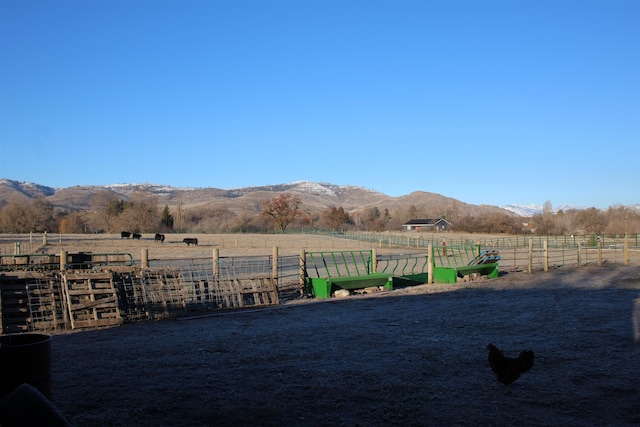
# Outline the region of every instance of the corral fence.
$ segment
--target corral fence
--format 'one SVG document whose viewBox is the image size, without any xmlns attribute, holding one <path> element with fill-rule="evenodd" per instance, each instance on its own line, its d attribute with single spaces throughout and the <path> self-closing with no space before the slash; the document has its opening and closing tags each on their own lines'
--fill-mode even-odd
<svg viewBox="0 0 640 427">
<path fill-rule="evenodd" d="M 341 232 L 320 233 L 334 237 L 374 243 L 379 247 L 393 247 L 426 248 L 430 245 L 438 246 L 444 240 L 450 245 L 457 245 L 480 244 L 483 248 L 488 247 L 501 249 L 507 247 L 528 247 L 531 240 L 535 246 L 541 247 L 545 241 L 551 247 L 573 247 L 577 246 L 594 247 L 601 243 L 603 247 L 614 247 L 621 246 L 626 238 L 631 247 L 640 248 L 640 234 L 613 235 L 597 234 L 550 236 L 506 236 L 502 237 L 474 235 L 458 235 L 445 232 L 436 233 L 404 232 L 399 234 L 383 232 L 374 233 L 370 232 L 345 231 Z"/>
<path fill-rule="evenodd" d="M 397 234 L 360 232 L 329 233 L 338 238 L 369 242 L 374 247 L 397 251 L 404 249 L 407 253 L 418 252 L 432 246 L 435 254 L 443 253 L 449 256 L 459 248 L 479 245 L 482 250 L 498 250 L 500 254 L 500 269 L 507 271 L 525 271 L 532 272 L 571 266 L 577 267 L 585 265 L 609 263 L 624 264 L 640 264 L 640 234 L 618 235 L 591 234 L 585 235 L 551 236 L 517 236 L 495 237 L 470 236 L 462 237 L 445 233 L 431 233 L 425 236 L 421 236 L 414 232 Z"/>
<path fill-rule="evenodd" d="M 220 257 L 216 248 L 212 257 L 204 258 L 154 260 L 151 265 L 143 250 L 141 265 L 131 264 L 132 255 L 119 253 L 103 254 L 82 253 L 73 255 L 62 250 L 60 254 L 21 254 L 14 257 L 0 255 L 0 332 L 5 333 L 73 329 L 118 325 L 122 323 L 166 318 L 205 315 L 215 313 L 222 309 L 235 309 L 275 305 L 285 301 L 301 297 L 300 256 L 278 256 L 278 249 L 274 247 L 271 255 L 248 257 Z"/>
<path fill-rule="evenodd" d="M 46 237 L 29 235 L 31 241 L 5 246 L 0 254 L 0 332 L 8 333 L 106 326 L 133 321 L 141 321 L 181 316 L 211 315 L 219 310 L 267 306 L 305 297 L 305 279 L 308 265 L 321 265 L 313 262 L 312 254 L 301 249 L 298 255 L 279 255 L 277 247 L 273 247 L 270 254 L 258 256 L 221 256 L 216 247 L 210 257 L 165 259 L 149 259 L 148 250 L 144 249 L 137 260 L 130 253 L 46 253 Z M 638 236 L 586 236 L 566 238 L 530 238 L 459 240 L 442 238 L 398 237 L 371 234 L 344 234 L 339 237 L 374 242 L 372 251 L 357 251 L 361 259 L 342 264 L 355 267 L 354 274 L 360 274 L 355 265 L 370 266 L 373 259 L 378 272 L 390 272 L 394 275 L 420 275 L 430 263 L 428 254 L 432 252 L 435 266 L 463 265 L 479 250 L 499 250 L 501 271 L 544 271 L 560 267 L 610 263 L 625 264 L 640 264 L 640 251 Z M 27 246 L 34 253 L 27 253 Z"/>
</svg>

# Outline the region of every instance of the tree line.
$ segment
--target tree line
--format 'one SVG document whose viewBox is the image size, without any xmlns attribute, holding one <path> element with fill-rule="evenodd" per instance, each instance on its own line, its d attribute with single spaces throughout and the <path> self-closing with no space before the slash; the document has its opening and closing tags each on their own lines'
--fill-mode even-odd
<svg viewBox="0 0 640 427">
<path fill-rule="evenodd" d="M 61 233 L 118 233 L 122 231 L 141 233 L 185 233 L 249 233 L 283 232 L 293 229 L 314 229 L 341 232 L 353 230 L 364 231 L 400 231 L 404 223 L 411 219 L 422 218 L 443 218 L 452 223 L 452 231 L 472 233 L 489 233 L 551 235 L 582 234 L 640 234 L 640 212 L 624 206 L 614 206 L 604 210 L 594 208 L 554 212 L 550 202 L 545 203 L 542 213 L 529 218 L 521 217 L 499 212 L 476 216 L 460 215 L 455 206 L 422 207 L 413 205 L 391 209 L 387 208 L 369 207 L 350 213 L 339 206 L 316 211 L 306 209 L 299 198 L 287 192 L 262 201 L 250 210 L 239 213 L 226 209 L 212 209 L 205 206 L 183 209 L 180 205 L 172 210 L 168 205 L 161 206 L 156 197 L 142 194 L 133 194 L 127 201 L 110 192 L 101 192 L 94 195 L 88 211 L 70 211 L 56 208 L 43 198 L 8 201 L 0 209 L 0 233 L 50 232 Z"/>
</svg>

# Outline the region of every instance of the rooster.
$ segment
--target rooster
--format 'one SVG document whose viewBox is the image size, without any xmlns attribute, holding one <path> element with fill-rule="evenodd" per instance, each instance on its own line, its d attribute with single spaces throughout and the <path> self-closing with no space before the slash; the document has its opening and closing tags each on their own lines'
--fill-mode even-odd
<svg viewBox="0 0 640 427">
<path fill-rule="evenodd" d="M 522 350 L 517 358 L 507 357 L 496 347 L 491 343 L 486 346 L 489 351 L 488 362 L 492 370 L 496 376 L 496 380 L 508 386 L 506 392 L 510 394 L 510 385 L 519 378 L 521 374 L 528 371 L 533 367 L 534 361 L 534 353 L 530 350 Z"/>
</svg>

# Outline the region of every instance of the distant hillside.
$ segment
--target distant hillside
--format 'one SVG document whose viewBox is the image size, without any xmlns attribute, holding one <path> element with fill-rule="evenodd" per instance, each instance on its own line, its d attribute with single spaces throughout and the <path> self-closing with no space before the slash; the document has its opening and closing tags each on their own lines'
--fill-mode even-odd
<svg viewBox="0 0 640 427">
<path fill-rule="evenodd" d="M 152 184 L 116 184 L 101 186 L 76 186 L 56 189 L 37 184 L 1 179 L 0 184 L 0 206 L 10 200 L 43 197 L 58 209 L 72 211 L 90 210 L 92 197 L 101 192 L 110 192 L 125 200 L 153 197 L 160 204 L 174 208 L 179 205 L 185 210 L 201 208 L 210 209 L 224 209 L 234 212 L 254 212 L 259 210 L 260 202 L 286 192 L 301 198 L 303 210 L 310 212 L 318 212 L 333 207 L 342 207 L 349 212 L 356 212 L 375 207 L 381 210 L 387 209 L 392 210 L 407 209 L 412 205 L 419 209 L 432 212 L 438 216 L 454 212 L 459 216 L 485 214 L 493 212 L 511 213 L 498 207 L 483 205 L 472 205 L 434 193 L 417 191 L 405 196 L 393 197 L 371 190 L 355 186 L 342 186 L 325 183 L 302 181 L 285 184 L 229 189 L 205 188 L 181 188 Z"/>
<path fill-rule="evenodd" d="M 4 201 L 13 198 L 24 198 L 45 197 L 52 196 L 57 191 L 53 188 L 33 183 L 21 182 L 5 179 L 0 179 L 0 201 Z"/>
</svg>

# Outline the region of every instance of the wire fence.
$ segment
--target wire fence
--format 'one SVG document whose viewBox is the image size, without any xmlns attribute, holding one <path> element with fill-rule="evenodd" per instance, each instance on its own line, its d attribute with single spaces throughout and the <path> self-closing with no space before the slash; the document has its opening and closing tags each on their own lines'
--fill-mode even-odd
<svg viewBox="0 0 640 427">
<path fill-rule="evenodd" d="M 606 263 L 627 264 L 640 264 L 640 234 L 622 235 L 598 235 L 594 234 L 563 236 L 517 236 L 493 237 L 469 235 L 457 235 L 446 233 L 434 233 L 424 236 L 415 236 L 419 233 L 404 233 L 400 234 L 357 232 L 346 232 L 344 233 L 331 233 L 333 237 L 369 242 L 372 247 L 391 249 L 398 251 L 403 250 L 407 253 L 418 253 L 433 246 L 437 264 L 444 266 L 450 265 L 453 260 L 467 259 L 471 255 L 462 253 L 470 248 L 480 248 L 480 250 L 498 250 L 500 255 L 500 269 L 508 271 L 540 271 L 545 269 Z"/>
<path fill-rule="evenodd" d="M 0 255 L 0 328 L 2 333 L 112 325 L 117 323 L 205 313 L 218 309 L 254 307 L 277 304 L 305 297 L 305 278 L 315 272 L 316 276 L 365 275 L 374 271 L 400 276 L 422 274 L 430 264 L 429 253 L 433 254 L 433 264 L 442 267 L 457 267 L 468 265 L 480 251 L 493 250 L 500 254 L 499 267 L 501 271 L 537 271 L 593 264 L 640 264 L 640 250 L 636 236 L 617 237 L 611 236 L 560 237 L 547 239 L 531 238 L 468 239 L 412 238 L 400 236 L 400 240 L 391 240 L 391 236 L 369 234 L 345 235 L 345 239 L 363 238 L 372 249 L 347 251 L 311 252 L 302 251 L 299 255 L 278 255 L 277 248 L 272 248 L 271 255 L 229 256 L 190 257 L 145 260 L 148 266 L 128 254 L 68 254 L 64 251 L 54 256 L 44 253 L 24 254 L 29 243 L 40 250 L 43 241 L 31 237 L 31 242 L 21 241 L 19 255 Z M 328 271 L 330 263 L 342 265 L 346 271 Z M 378 247 L 392 245 L 388 253 L 378 254 Z"/>
<path fill-rule="evenodd" d="M 276 277 L 278 289 L 280 299 L 285 301 L 301 295 L 300 278 L 300 257 L 291 255 L 285 256 L 278 256 L 275 273 L 274 269 L 274 255 L 262 255 L 260 256 L 240 256 L 220 257 L 216 260 L 212 257 L 158 259 L 149 261 L 149 268 L 155 269 L 160 268 L 174 268 L 179 269 L 184 277 L 205 277 L 209 280 L 228 281 L 247 280 L 258 277 Z"/>
<path fill-rule="evenodd" d="M 460 246 L 477 244 L 484 248 L 496 249 L 513 248 L 527 248 L 532 241 L 535 247 L 541 247 L 546 243 L 551 248 L 576 247 L 591 247 L 595 248 L 600 245 L 604 248 L 614 249 L 621 248 L 626 240 L 631 248 L 640 249 L 640 234 L 617 235 L 595 234 L 556 236 L 505 236 L 459 235 L 447 233 L 429 233 L 423 236 L 419 232 L 391 233 L 383 232 L 379 233 L 349 231 L 342 233 L 324 233 L 327 235 L 338 238 L 347 239 L 371 243 L 378 247 L 413 248 L 421 248 L 426 249 L 429 245 L 440 246 L 444 241 L 447 246 Z"/>
</svg>

